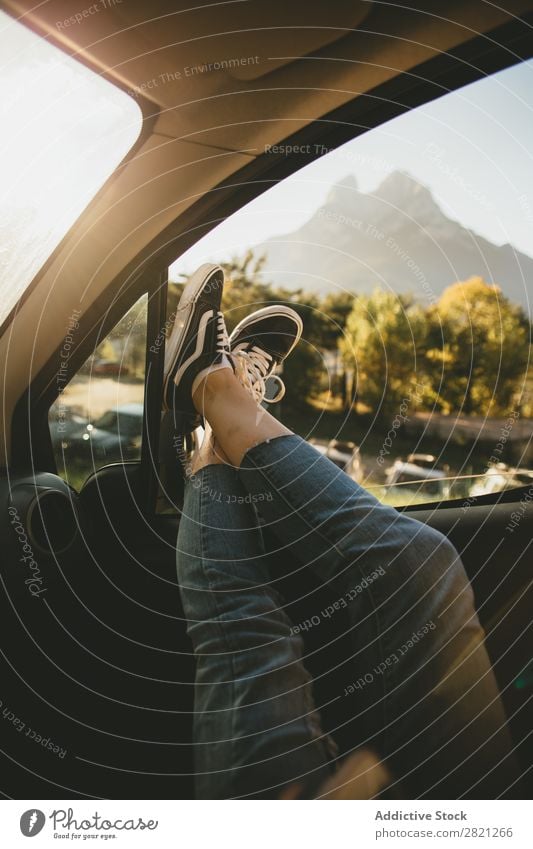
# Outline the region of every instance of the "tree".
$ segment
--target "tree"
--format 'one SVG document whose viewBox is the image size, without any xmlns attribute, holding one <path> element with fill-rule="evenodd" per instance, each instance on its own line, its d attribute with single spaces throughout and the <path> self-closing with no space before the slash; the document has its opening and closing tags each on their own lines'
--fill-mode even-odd
<svg viewBox="0 0 533 849">
<path fill-rule="evenodd" d="M 229 332 L 247 315 L 262 307 L 266 306 L 273 301 L 273 294 L 270 285 L 262 280 L 261 271 L 264 261 L 264 257 L 257 257 L 250 249 L 243 257 L 234 257 L 230 260 L 221 264 L 225 274 L 225 281 L 222 306 Z"/>
<path fill-rule="evenodd" d="M 323 323 L 322 333 L 320 342 L 321 346 L 328 350 L 336 350 L 340 339 L 344 335 L 347 319 L 354 305 L 355 294 L 343 291 L 331 293 L 325 296 L 320 305 Z"/>
<path fill-rule="evenodd" d="M 345 366 L 355 371 L 358 398 L 370 407 L 383 420 L 388 420 L 396 414 L 403 400 L 412 392 L 415 383 L 419 383 L 421 374 L 420 353 L 424 349 L 427 327 L 424 311 L 410 295 L 398 295 L 377 287 L 370 296 L 361 295 L 355 301 L 346 323 L 346 332 L 340 344 Z"/>
<path fill-rule="evenodd" d="M 462 409 L 466 414 L 505 414 L 513 404 L 514 397 L 525 381 L 530 347 L 530 323 L 521 307 L 512 304 L 502 293 L 499 287 L 488 283 L 480 277 L 472 277 L 465 281 L 455 283 L 446 289 L 429 315 L 431 345 L 426 352 L 427 360 L 435 365 L 441 378 L 438 382 L 434 371 L 434 397 L 445 412 Z"/>
<path fill-rule="evenodd" d="M 340 342 L 345 332 L 346 322 L 354 303 L 354 294 L 344 291 L 330 293 L 323 298 L 319 305 L 317 333 L 317 342 L 322 350 L 334 353 L 334 359 L 331 370 L 327 377 L 327 388 L 332 394 L 341 396 L 343 406 L 346 410 L 352 403 L 348 403 L 347 392 L 347 379 L 342 358 L 340 354 Z"/>
</svg>

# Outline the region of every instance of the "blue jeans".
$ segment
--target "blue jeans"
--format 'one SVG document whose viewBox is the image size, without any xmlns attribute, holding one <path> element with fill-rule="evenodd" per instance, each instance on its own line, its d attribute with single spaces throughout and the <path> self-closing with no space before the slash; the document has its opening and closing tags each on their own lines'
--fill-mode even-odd
<svg viewBox="0 0 533 849">
<path fill-rule="evenodd" d="M 187 482 L 178 540 L 178 576 L 187 625 L 197 661 L 194 724 L 196 790 L 198 798 L 277 797 L 288 784 L 300 784 L 303 795 L 312 796 L 335 767 L 336 739 L 341 742 L 341 756 L 360 747 L 370 748 L 388 763 L 397 795 L 407 798 L 494 798 L 510 791 L 518 776 L 499 693 L 484 645 L 484 634 L 475 613 L 472 592 L 457 552 L 444 535 L 382 504 L 299 437 L 283 436 L 255 446 L 247 453 L 238 472 L 228 466 L 210 465 Z M 324 729 L 314 701 L 312 679 L 304 664 L 304 636 L 311 628 L 319 632 L 325 620 L 336 629 L 341 652 L 332 644 L 330 663 L 340 668 L 341 685 L 327 697 L 340 708 L 336 727 Z M 311 572 L 325 593 L 313 595 L 314 610 L 304 622 L 290 622 L 273 579 L 272 563 L 276 576 L 296 572 L 303 594 Z"/>
</svg>

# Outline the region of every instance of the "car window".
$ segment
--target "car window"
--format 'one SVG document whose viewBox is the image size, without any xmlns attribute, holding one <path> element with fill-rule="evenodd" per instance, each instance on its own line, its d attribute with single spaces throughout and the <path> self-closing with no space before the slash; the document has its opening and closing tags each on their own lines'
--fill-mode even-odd
<svg viewBox="0 0 533 849">
<path fill-rule="evenodd" d="M 142 115 L 136 101 L 103 78 L 4 13 L 0 11 L 0 54 L 2 58 L 2 95 L 0 106 L 2 132 L 0 164 L 1 205 L 0 298 L 0 323 L 3 321 L 47 258 L 138 137 L 142 123 Z"/>
<path fill-rule="evenodd" d="M 528 60 L 415 109 L 332 150 L 320 144 L 267 148 L 264 155 L 311 157 L 313 161 L 270 189 L 211 231 L 169 268 L 169 280 L 182 281 L 203 261 L 222 262 L 227 276 L 223 304 L 230 329 L 247 313 L 270 302 L 285 302 L 297 310 L 305 321 L 303 339 L 282 369 L 288 393 L 273 412 L 324 454 L 385 501 L 398 506 L 459 497 L 472 504 L 478 496 L 533 481 L 533 373 L 530 365 L 533 196 L 533 163 L 530 152 L 533 129 L 533 62 Z M 397 474 L 404 462 L 410 465 L 405 474 Z"/>
<path fill-rule="evenodd" d="M 92 472 L 109 463 L 140 459 L 142 435 L 147 321 L 147 296 L 143 295 L 116 325 L 77 372 L 69 380 L 68 367 L 69 344 L 67 339 L 62 352 L 62 367 L 59 373 L 61 393 L 49 412 L 49 425 L 58 472 L 68 483 L 78 489 Z M 76 319 L 74 315 L 72 330 L 75 330 Z"/>
</svg>

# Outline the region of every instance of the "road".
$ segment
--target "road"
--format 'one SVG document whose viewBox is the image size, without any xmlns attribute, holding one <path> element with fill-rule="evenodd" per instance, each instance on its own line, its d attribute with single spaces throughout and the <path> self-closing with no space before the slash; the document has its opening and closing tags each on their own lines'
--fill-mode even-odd
<svg viewBox="0 0 533 849">
<path fill-rule="evenodd" d="M 62 395 L 62 402 L 65 406 L 75 408 L 75 411 L 92 421 L 96 419 L 106 411 L 119 405 L 136 402 L 142 404 L 144 395 L 144 384 L 140 382 L 127 382 L 123 379 L 119 381 L 108 377 L 93 377 L 78 377 L 69 383 Z"/>
</svg>

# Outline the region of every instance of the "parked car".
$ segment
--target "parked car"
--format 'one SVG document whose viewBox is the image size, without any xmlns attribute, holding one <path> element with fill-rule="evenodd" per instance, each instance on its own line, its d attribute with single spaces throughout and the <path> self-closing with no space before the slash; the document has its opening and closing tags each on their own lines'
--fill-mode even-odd
<svg viewBox="0 0 533 849">
<path fill-rule="evenodd" d="M 70 439 L 69 448 L 71 457 L 85 457 L 89 451 L 96 459 L 108 462 L 131 459 L 139 455 L 143 424 L 143 405 L 139 403 L 131 403 L 116 407 L 105 412 L 93 422 L 88 422 L 83 429 L 74 433 Z"/>
<path fill-rule="evenodd" d="M 449 471 L 432 468 L 427 465 L 421 465 L 417 462 L 412 462 L 418 455 L 411 455 L 407 462 L 397 458 L 392 465 L 385 471 L 386 483 L 386 489 L 389 496 L 395 493 L 401 494 L 408 490 L 425 501 L 440 500 L 448 498 L 450 493 L 450 486 Z M 432 455 L 423 455 L 424 458 L 428 458 Z M 428 464 L 429 459 L 425 459 Z"/>
<path fill-rule="evenodd" d="M 75 411 L 74 409 L 66 406 L 61 407 L 56 406 L 49 418 L 49 427 L 53 446 L 59 455 L 63 452 L 69 452 L 73 443 L 80 439 L 86 431 L 86 429 L 89 424 L 89 420 Z"/>
<path fill-rule="evenodd" d="M 527 485 L 533 485 L 533 471 L 520 469 L 511 467 L 504 463 L 497 463 L 490 467 L 485 474 L 474 482 L 470 489 L 469 495 L 473 497 L 489 494 Z"/>
<path fill-rule="evenodd" d="M 359 448 L 351 441 L 332 439 L 328 441 L 311 438 L 309 442 L 317 451 L 327 457 L 341 469 L 346 472 L 349 476 L 358 481 L 362 479 L 362 466 Z"/>
<path fill-rule="evenodd" d="M 124 376 L 128 374 L 128 367 L 120 362 L 104 359 L 100 359 L 95 361 L 92 367 L 92 374 L 95 376 L 110 376 L 114 377 L 119 375 Z"/>
<path fill-rule="evenodd" d="M 437 461 L 437 459 L 434 455 L 430 454 L 416 453 L 412 453 L 407 456 L 407 462 L 415 465 L 419 467 L 432 469 Z"/>
</svg>

